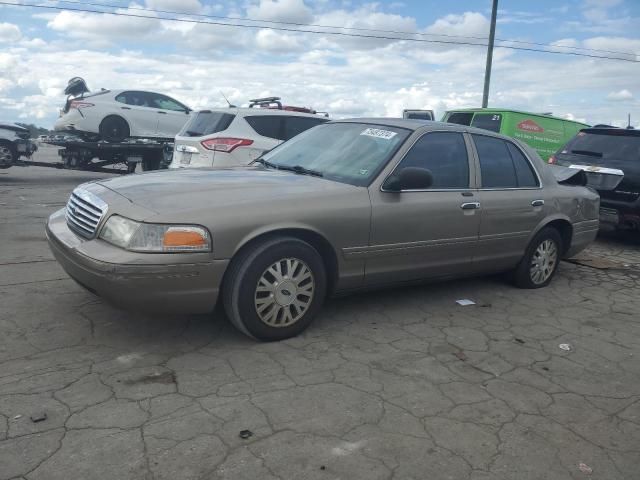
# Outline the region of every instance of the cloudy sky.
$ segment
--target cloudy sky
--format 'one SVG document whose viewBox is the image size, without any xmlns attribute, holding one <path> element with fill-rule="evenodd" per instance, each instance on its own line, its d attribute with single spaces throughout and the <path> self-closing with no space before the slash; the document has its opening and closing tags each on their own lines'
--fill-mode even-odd
<svg viewBox="0 0 640 480">
<path fill-rule="evenodd" d="M 0 0 L 15 5 L 0 5 L 0 120 L 31 122 L 50 128 L 64 99 L 63 90 L 69 77 L 83 76 L 91 88 L 135 88 L 164 92 L 195 108 L 224 106 L 221 91 L 238 106 L 257 96 L 279 95 L 289 104 L 310 106 L 338 117 L 370 115 L 399 116 L 403 108 L 433 108 L 439 116 L 447 109 L 481 105 L 486 47 L 295 32 L 262 28 L 267 26 L 393 37 L 404 36 L 377 30 L 420 33 L 412 38 L 480 43 L 488 36 L 491 0 L 411 0 L 370 2 L 357 0 L 153 0 L 72 0 L 68 2 L 43 0 Z M 629 112 L 633 123 L 640 126 L 640 63 L 627 62 L 496 48 L 489 105 L 549 113 L 594 123 L 625 124 Z M 504 40 L 553 44 L 557 50 L 640 59 L 640 2 L 636 0 L 500 0 L 496 38 Z M 124 16 L 27 7 L 25 3 L 58 8 L 104 10 L 136 16 Z M 210 22 L 250 24 L 261 28 L 239 28 Z M 578 48 L 624 52 L 628 55 L 585 51 Z M 501 42 L 497 44 L 538 48 L 531 44 Z"/>
</svg>

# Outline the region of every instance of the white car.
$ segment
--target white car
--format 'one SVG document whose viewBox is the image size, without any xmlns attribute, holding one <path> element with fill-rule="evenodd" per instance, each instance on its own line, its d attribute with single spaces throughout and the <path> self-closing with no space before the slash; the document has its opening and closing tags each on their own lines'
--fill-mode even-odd
<svg viewBox="0 0 640 480">
<path fill-rule="evenodd" d="M 221 167 L 247 165 L 265 152 L 300 133 L 329 120 L 314 113 L 305 113 L 286 108 L 304 109 L 295 107 L 279 107 L 283 109 L 263 108 L 227 108 L 204 110 L 194 113 L 189 121 L 175 138 L 173 158 L 169 168 L 212 167 Z"/>
<path fill-rule="evenodd" d="M 68 100 L 53 128 L 57 131 L 73 132 L 86 138 L 100 139 L 115 143 L 133 137 L 173 139 L 189 118 L 192 110 L 175 99 L 159 93 L 135 90 L 104 90 Z"/>
</svg>

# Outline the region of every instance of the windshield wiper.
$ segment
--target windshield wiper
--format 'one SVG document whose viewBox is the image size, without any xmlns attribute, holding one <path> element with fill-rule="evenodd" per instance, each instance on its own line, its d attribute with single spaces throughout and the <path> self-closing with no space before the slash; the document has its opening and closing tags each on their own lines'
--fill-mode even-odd
<svg viewBox="0 0 640 480">
<path fill-rule="evenodd" d="M 591 156 L 600 158 L 604 155 L 600 152 L 591 151 L 585 150 L 571 150 L 571 154 L 572 153 L 580 155 Z"/>
<path fill-rule="evenodd" d="M 255 163 L 259 163 L 263 165 L 268 168 L 273 168 L 277 169 L 280 168 L 276 165 L 267 161 L 260 157 L 258 157 L 251 162 L 251 164 Z"/>
<path fill-rule="evenodd" d="M 300 165 L 288 166 L 278 165 L 275 167 L 282 170 L 291 171 L 300 174 L 314 176 L 319 177 L 323 177 L 323 173 L 318 171 L 306 168 Z"/>
</svg>

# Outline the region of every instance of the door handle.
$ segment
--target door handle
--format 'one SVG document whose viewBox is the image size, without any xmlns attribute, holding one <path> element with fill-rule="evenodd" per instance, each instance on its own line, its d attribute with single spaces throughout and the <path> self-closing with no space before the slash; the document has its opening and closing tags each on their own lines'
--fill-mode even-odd
<svg viewBox="0 0 640 480">
<path fill-rule="evenodd" d="M 460 208 L 464 210 L 466 210 L 479 209 L 481 205 L 480 202 L 468 202 L 461 204 Z"/>
<path fill-rule="evenodd" d="M 163 114 L 165 115 L 168 113 L 163 111 L 158 111 L 159 114 Z"/>
<path fill-rule="evenodd" d="M 545 201 L 541 199 L 536 199 L 538 200 L 533 200 L 531 203 L 532 206 L 535 207 L 543 206 L 545 203 Z"/>
<path fill-rule="evenodd" d="M 121 109 L 130 110 L 132 109 L 129 107 L 123 107 L 125 106 L 121 107 Z"/>
</svg>

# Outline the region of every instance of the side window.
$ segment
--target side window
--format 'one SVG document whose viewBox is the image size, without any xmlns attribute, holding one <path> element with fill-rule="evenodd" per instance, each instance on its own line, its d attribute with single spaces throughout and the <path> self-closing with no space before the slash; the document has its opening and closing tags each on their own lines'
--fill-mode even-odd
<svg viewBox="0 0 640 480">
<path fill-rule="evenodd" d="M 282 126 L 283 116 L 267 115 L 258 115 L 254 116 L 246 116 L 245 119 L 250 126 L 260 135 L 271 138 L 280 140 L 284 140 L 282 133 Z"/>
<path fill-rule="evenodd" d="M 462 134 L 451 132 L 432 132 L 424 135 L 417 141 L 405 156 L 397 169 L 408 167 L 420 167 L 430 170 L 433 176 L 432 189 L 456 189 L 469 187 L 469 168 L 467 150 Z"/>
<path fill-rule="evenodd" d="M 482 188 L 517 188 L 517 180 L 513 162 L 506 143 L 500 139 L 486 136 L 476 135 L 472 135 L 478 154 L 481 168 Z"/>
<path fill-rule="evenodd" d="M 325 122 L 325 120 L 313 118 L 294 116 L 284 117 L 284 133 L 283 138 L 285 141 L 290 139 L 299 134 L 315 126 Z"/>
<path fill-rule="evenodd" d="M 132 91 L 120 93 L 116 98 L 116 101 L 129 105 L 145 107 L 149 107 L 150 105 L 146 92 Z"/>
<path fill-rule="evenodd" d="M 529 161 L 525 157 L 523 154 L 514 144 L 507 142 L 508 149 L 514 164 L 515 168 L 518 185 L 520 187 L 535 187 L 539 186 L 536 176 Z"/>
<path fill-rule="evenodd" d="M 476 113 L 472 119 L 471 126 L 491 131 L 498 133 L 500 131 L 502 116 L 501 114 L 489 113 Z"/>
<path fill-rule="evenodd" d="M 479 157 L 483 188 L 529 188 L 538 186 L 537 179 L 530 163 L 519 149 L 513 144 L 497 138 L 479 135 L 472 135 Z"/>
<path fill-rule="evenodd" d="M 156 94 L 149 94 L 152 100 L 152 106 L 156 108 L 173 111 L 177 111 L 184 112 L 186 108 L 176 101 L 167 96 Z"/>
<path fill-rule="evenodd" d="M 451 123 L 469 126 L 472 120 L 473 112 L 455 112 L 450 114 L 446 121 L 446 122 Z"/>
</svg>

